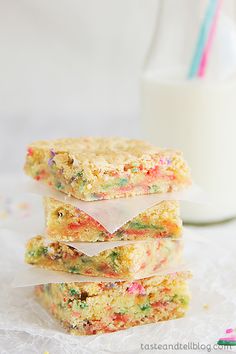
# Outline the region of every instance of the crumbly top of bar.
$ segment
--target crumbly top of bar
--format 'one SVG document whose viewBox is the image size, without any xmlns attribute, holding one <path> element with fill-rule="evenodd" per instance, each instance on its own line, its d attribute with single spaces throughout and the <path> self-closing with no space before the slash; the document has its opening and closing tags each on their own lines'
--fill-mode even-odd
<svg viewBox="0 0 236 354">
<path fill-rule="evenodd" d="M 161 156 L 168 157 L 179 156 L 181 161 L 182 154 L 181 152 L 168 149 L 161 149 L 141 140 L 129 139 L 121 138 L 84 137 L 80 138 L 75 138 L 61 139 L 49 141 L 39 141 L 31 144 L 30 147 L 47 151 L 52 149 L 56 154 L 61 153 L 67 153 L 73 160 L 73 166 L 76 166 L 76 162 L 80 163 L 90 164 L 102 170 L 105 169 L 118 168 L 127 164 L 139 164 L 144 163 L 144 165 L 152 165 L 154 160 L 159 160 Z"/>
</svg>

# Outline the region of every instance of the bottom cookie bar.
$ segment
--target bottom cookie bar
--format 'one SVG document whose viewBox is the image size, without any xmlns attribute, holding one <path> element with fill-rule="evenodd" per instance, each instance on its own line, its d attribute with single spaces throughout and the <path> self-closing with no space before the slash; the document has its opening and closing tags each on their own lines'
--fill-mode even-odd
<svg viewBox="0 0 236 354">
<path fill-rule="evenodd" d="M 38 285 L 35 288 L 35 294 L 39 301 L 53 316 L 59 320 L 64 328 L 70 333 L 76 335 L 87 335 L 107 333 L 125 329 L 135 326 L 183 317 L 188 307 L 190 296 L 187 281 L 191 276 L 190 272 L 178 272 L 170 274 L 154 276 L 134 281 L 110 282 L 66 283 Z"/>
</svg>

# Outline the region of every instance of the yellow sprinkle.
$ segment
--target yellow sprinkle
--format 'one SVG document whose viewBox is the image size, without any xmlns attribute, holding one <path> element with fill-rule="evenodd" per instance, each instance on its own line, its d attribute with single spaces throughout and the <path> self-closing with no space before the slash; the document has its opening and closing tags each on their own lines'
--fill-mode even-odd
<svg viewBox="0 0 236 354">
<path fill-rule="evenodd" d="M 44 354 L 49 354 L 49 352 L 47 351 L 45 351 Z"/>
<path fill-rule="evenodd" d="M 209 305 L 208 304 L 204 304 L 203 307 L 206 311 L 207 310 L 209 309 Z"/>
</svg>

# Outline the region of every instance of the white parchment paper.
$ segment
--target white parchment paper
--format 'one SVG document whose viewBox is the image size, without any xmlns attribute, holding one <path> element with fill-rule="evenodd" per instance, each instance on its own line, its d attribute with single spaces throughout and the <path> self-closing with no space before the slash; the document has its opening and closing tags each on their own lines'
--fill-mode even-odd
<svg viewBox="0 0 236 354">
<path fill-rule="evenodd" d="M 22 287 L 34 286 L 34 285 L 51 283 L 74 282 L 119 282 L 125 279 L 117 279 L 105 277 L 95 277 L 85 276 L 63 272 L 47 270 L 38 268 L 34 266 L 24 265 L 19 263 L 16 268 L 21 270 L 15 272 L 13 280 L 11 284 L 13 288 Z M 167 274 L 179 271 L 189 270 L 189 266 L 184 264 L 180 264 L 180 265 L 161 271 L 148 275 L 150 276 Z M 140 277 L 135 279 L 142 279 Z"/>
<path fill-rule="evenodd" d="M 121 241 L 101 242 L 96 242 L 92 243 L 86 242 L 70 242 L 58 241 L 62 244 L 65 244 L 72 247 L 88 256 L 95 256 L 102 252 L 106 250 L 113 249 L 113 248 L 127 245 L 132 244 L 148 242 L 149 241 L 141 240 L 137 240 L 139 241 L 133 240 L 129 240 L 131 241 Z M 44 238 L 44 243 L 47 245 L 51 243 L 56 242 L 46 237 L 48 236 L 46 234 Z M 179 242 L 174 240 L 173 240 L 173 242 Z M 166 238 L 160 238 L 163 240 Z"/>
<path fill-rule="evenodd" d="M 152 242 L 152 240 L 146 240 L 148 241 L 142 240 L 138 240 L 140 241 L 131 240 L 133 241 L 122 241 L 102 242 L 91 243 L 79 242 L 73 242 L 75 243 L 69 242 L 65 242 L 65 245 L 66 244 L 89 256 L 95 256 L 104 251 L 107 250 L 117 247 L 123 246 L 131 244 L 138 244 L 148 242 Z M 172 240 L 172 242 L 176 242 L 180 243 L 184 242 L 182 236 L 180 239 Z M 155 239 L 156 242 L 163 240 L 164 241 L 165 239 L 169 240 L 171 239 L 165 238 L 161 238 L 159 239 Z M 52 242 L 53 241 L 47 240 L 48 243 Z"/>
<path fill-rule="evenodd" d="M 103 251 L 106 250 L 121 246 L 129 245 L 130 244 L 141 243 L 145 242 L 145 240 L 135 241 L 130 240 L 132 241 L 121 241 L 101 242 L 91 243 L 85 242 L 64 242 L 68 245 L 87 255 L 88 256 L 93 256 L 97 255 Z"/>
<path fill-rule="evenodd" d="M 88 202 L 79 200 L 73 197 L 70 197 L 63 193 L 55 190 L 40 182 L 31 181 L 31 180 L 21 185 L 24 192 L 32 193 L 38 195 L 51 197 L 63 202 L 70 204 L 92 216 L 96 220 L 105 227 L 108 232 L 113 233 L 127 222 L 143 211 L 159 203 L 164 200 L 180 200 L 189 201 L 197 203 L 207 203 L 208 199 L 206 195 L 199 186 L 195 185 L 195 184 L 188 188 L 182 191 L 169 193 L 144 195 L 145 196 L 138 196 L 126 198 Z"/>
</svg>

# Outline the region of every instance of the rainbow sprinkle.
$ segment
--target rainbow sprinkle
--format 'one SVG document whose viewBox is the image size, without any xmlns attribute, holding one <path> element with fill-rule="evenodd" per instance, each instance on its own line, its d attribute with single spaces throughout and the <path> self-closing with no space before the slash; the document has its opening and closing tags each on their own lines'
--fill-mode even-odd
<svg viewBox="0 0 236 354">
<path fill-rule="evenodd" d="M 219 340 L 217 342 L 218 345 L 229 346 L 236 346 L 236 329 L 230 328 L 229 328 L 225 330 L 225 334 L 228 334 L 229 336 L 219 338 Z"/>
<path fill-rule="evenodd" d="M 136 282 L 133 282 L 127 289 L 128 293 L 130 294 L 134 294 L 145 295 L 146 293 L 145 288 L 140 284 Z"/>
<path fill-rule="evenodd" d="M 54 160 L 53 160 L 56 154 L 52 148 L 50 151 L 50 157 L 48 161 L 48 166 L 52 166 L 54 164 Z"/>
</svg>

